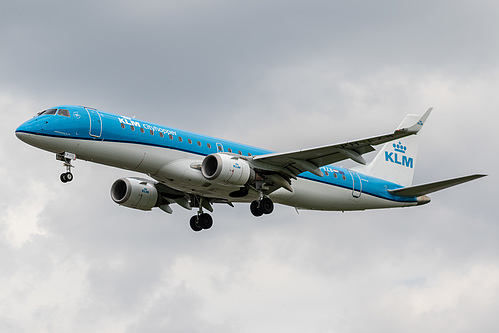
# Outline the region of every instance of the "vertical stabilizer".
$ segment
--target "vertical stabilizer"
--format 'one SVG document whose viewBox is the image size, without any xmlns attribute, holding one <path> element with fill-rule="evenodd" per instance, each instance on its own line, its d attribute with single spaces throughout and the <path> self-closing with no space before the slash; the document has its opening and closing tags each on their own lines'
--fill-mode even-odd
<svg viewBox="0 0 499 333">
<path fill-rule="evenodd" d="M 416 164 L 416 158 L 418 149 L 419 135 L 412 135 L 385 144 L 381 150 L 370 164 L 364 167 L 356 168 L 359 172 L 367 174 L 374 177 L 390 181 L 404 186 L 408 186 L 412 185 L 413 177 Z M 399 129 L 411 127 L 415 124 L 422 125 L 422 122 L 418 122 L 421 118 L 421 116 L 409 114 L 398 127 Z M 427 116 L 425 113 L 425 121 Z"/>
</svg>

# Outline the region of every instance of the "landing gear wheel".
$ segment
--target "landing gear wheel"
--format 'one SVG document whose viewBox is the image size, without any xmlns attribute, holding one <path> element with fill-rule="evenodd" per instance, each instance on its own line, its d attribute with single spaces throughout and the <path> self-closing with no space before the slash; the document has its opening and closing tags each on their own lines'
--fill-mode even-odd
<svg viewBox="0 0 499 333">
<path fill-rule="evenodd" d="M 193 231 L 198 232 L 202 230 L 203 229 L 199 224 L 199 220 L 197 215 L 193 216 L 192 216 L 190 220 L 190 226 Z"/>
<path fill-rule="evenodd" d="M 65 183 L 67 182 L 71 182 L 73 179 L 74 178 L 71 172 L 68 172 L 61 174 L 60 177 L 61 182 Z"/>
<path fill-rule="evenodd" d="M 255 200 L 256 201 L 251 202 L 250 206 L 250 210 L 252 214 L 256 217 L 259 217 L 263 215 L 263 210 L 262 212 L 261 206 L 259 202 Z"/>
<path fill-rule="evenodd" d="M 71 182 L 73 180 L 73 176 L 71 172 L 67 172 L 66 174 L 65 172 L 65 177 L 67 182 Z"/>
<path fill-rule="evenodd" d="M 274 206 L 274 205 L 271 199 L 266 197 L 267 198 L 263 198 L 260 202 L 260 209 L 263 213 L 264 214 L 270 214 L 273 212 Z"/>
<path fill-rule="evenodd" d="M 211 216 L 209 214 L 205 213 L 199 215 L 199 220 L 198 222 L 199 226 L 206 230 L 211 228 L 213 224 L 213 220 Z"/>
</svg>

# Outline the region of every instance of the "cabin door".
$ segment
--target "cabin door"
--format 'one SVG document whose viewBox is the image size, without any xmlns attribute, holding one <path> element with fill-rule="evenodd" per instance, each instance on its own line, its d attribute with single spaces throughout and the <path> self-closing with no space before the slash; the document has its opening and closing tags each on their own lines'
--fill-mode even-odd
<svg viewBox="0 0 499 333">
<path fill-rule="evenodd" d="M 350 173 L 352 177 L 352 196 L 356 198 L 358 198 L 361 196 L 362 190 L 362 184 L 361 179 L 358 173 L 354 172 L 355 171 L 350 171 Z"/>
<path fill-rule="evenodd" d="M 90 124 L 90 128 L 89 132 L 90 136 L 96 137 L 100 137 L 102 133 L 102 121 L 100 113 L 96 110 L 94 109 L 86 108 L 87 113 L 89 114 Z"/>
</svg>

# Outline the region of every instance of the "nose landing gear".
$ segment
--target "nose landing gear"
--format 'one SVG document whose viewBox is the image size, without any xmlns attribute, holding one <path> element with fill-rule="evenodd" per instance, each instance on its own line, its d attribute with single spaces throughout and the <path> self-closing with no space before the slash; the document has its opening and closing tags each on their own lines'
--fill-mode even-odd
<svg viewBox="0 0 499 333">
<path fill-rule="evenodd" d="M 72 153 L 65 152 L 63 153 L 56 154 L 56 159 L 62 161 L 65 168 L 66 168 L 66 172 L 61 174 L 60 177 L 61 182 L 65 183 L 67 182 L 71 182 L 74 178 L 72 173 L 71 172 L 71 168 L 75 167 L 71 164 L 71 161 L 76 159 L 76 155 Z"/>
</svg>

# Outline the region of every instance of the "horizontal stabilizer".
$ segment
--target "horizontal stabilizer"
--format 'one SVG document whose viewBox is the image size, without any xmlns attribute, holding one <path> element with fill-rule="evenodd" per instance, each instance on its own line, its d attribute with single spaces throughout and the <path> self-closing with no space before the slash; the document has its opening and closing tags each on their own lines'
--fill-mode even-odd
<svg viewBox="0 0 499 333">
<path fill-rule="evenodd" d="M 482 174 L 474 174 L 476 175 L 471 175 L 437 182 L 419 185 L 401 188 L 392 190 L 388 190 L 388 192 L 394 195 L 405 197 L 417 197 L 421 196 L 441 190 L 460 184 L 476 179 L 486 176 Z"/>
</svg>

